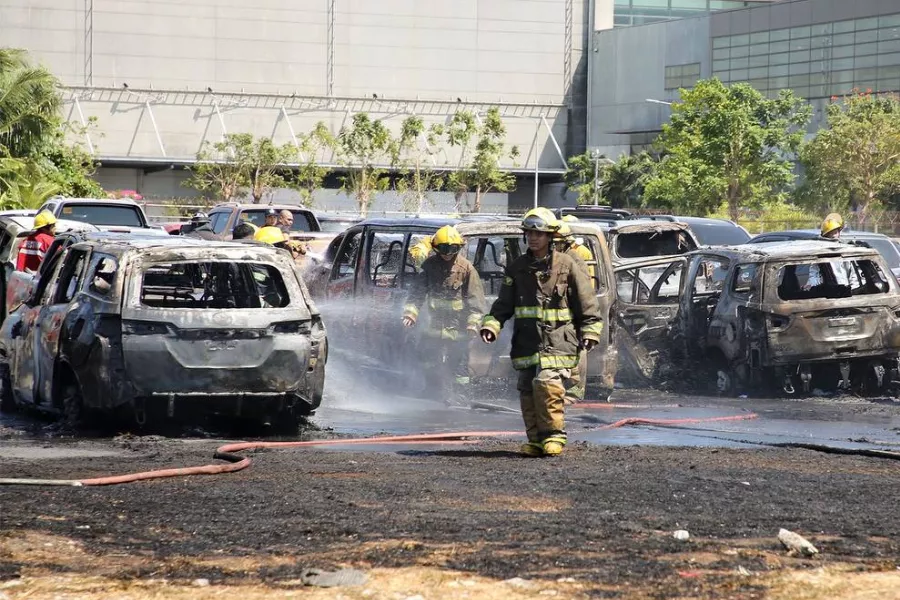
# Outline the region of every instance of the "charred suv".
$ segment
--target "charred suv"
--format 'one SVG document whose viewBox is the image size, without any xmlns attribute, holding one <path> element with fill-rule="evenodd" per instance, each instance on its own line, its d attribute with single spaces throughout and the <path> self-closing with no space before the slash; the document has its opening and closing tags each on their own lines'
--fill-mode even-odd
<svg viewBox="0 0 900 600">
<path fill-rule="evenodd" d="M 638 328 L 633 334 L 644 344 L 651 338 L 668 337 L 674 351 L 693 364 L 709 365 L 720 392 L 731 392 L 751 389 L 772 382 L 791 395 L 799 388 L 808 393 L 813 387 L 847 389 L 854 388 L 869 393 L 881 393 L 890 382 L 900 354 L 900 287 L 881 255 L 873 249 L 828 242 L 797 241 L 702 249 L 665 265 L 649 261 L 631 267 L 634 276 L 644 281 L 643 294 L 635 294 L 630 305 L 623 307 Z M 672 327 L 649 327 L 657 322 L 672 323 Z"/>
<path fill-rule="evenodd" d="M 127 240 L 108 234 L 92 234 L 51 256 L 29 299 L 12 311 L 0 330 L 0 378 L 3 407 L 26 406 L 64 414 L 69 420 L 79 420 L 86 411 L 123 412 L 141 424 L 149 419 L 205 413 L 245 418 L 291 426 L 318 407 L 322 397 L 327 349 L 326 333 L 318 312 L 287 253 L 269 247 L 177 238 L 138 238 Z"/>
</svg>

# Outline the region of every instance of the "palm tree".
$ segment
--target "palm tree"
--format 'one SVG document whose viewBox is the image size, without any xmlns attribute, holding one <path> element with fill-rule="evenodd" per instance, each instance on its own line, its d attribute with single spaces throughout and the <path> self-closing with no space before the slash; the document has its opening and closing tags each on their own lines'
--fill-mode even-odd
<svg viewBox="0 0 900 600">
<path fill-rule="evenodd" d="M 20 49 L 0 48 L 0 153 L 10 157 L 23 158 L 32 156 L 36 148 L 43 140 L 46 133 L 59 125 L 58 120 L 61 103 L 61 98 L 57 90 L 58 82 L 54 75 L 42 67 L 32 65 L 26 52 Z"/>
<path fill-rule="evenodd" d="M 635 155 L 623 156 L 615 163 L 604 167 L 601 176 L 600 190 L 603 198 L 612 206 L 616 208 L 640 207 L 645 182 L 655 166 L 653 158 L 645 151 Z"/>
</svg>

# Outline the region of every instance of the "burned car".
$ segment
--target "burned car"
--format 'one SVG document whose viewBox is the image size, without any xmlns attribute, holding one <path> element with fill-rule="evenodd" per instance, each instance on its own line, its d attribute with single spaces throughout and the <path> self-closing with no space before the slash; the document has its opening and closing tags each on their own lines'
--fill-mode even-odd
<svg viewBox="0 0 900 600">
<path fill-rule="evenodd" d="M 4 408 L 20 405 L 62 414 L 76 421 L 87 411 L 125 414 L 140 424 L 158 418 L 187 416 L 196 412 L 246 418 L 288 427 L 320 406 L 327 353 L 326 333 L 317 310 L 287 253 L 270 247 L 167 237 L 144 238 L 92 233 L 49 257 L 29 299 L 12 310 L 0 330 L 0 384 Z"/>
<path fill-rule="evenodd" d="M 628 266 L 628 281 L 638 281 L 629 297 L 619 297 L 619 315 L 626 333 L 645 352 L 641 366 L 648 377 L 670 362 L 660 360 L 669 353 L 681 362 L 682 372 L 706 372 L 722 393 L 754 389 L 770 383 L 790 394 L 817 388 L 857 389 L 869 393 L 881 393 L 897 370 L 900 351 L 900 288 L 881 255 L 874 249 L 827 242 L 797 241 L 702 249 L 677 260 L 650 260 Z M 624 270 L 617 270 L 617 277 L 624 276 Z"/>
<path fill-rule="evenodd" d="M 425 256 L 414 257 L 416 244 L 445 225 L 454 225 L 465 239 L 464 255 L 472 262 L 481 277 L 488 305 L 497 298 L 504 276 L 504 267 L 526 251 L 518 218 L 473 216 L 463 219 L 440 218 L 370 219 L 353 226 L 335 239 L 326 252 L 326 263 L 310 279 L 323 297 L 321 307 L 329 322 L 333 351 L 347 360 L 356 373 L 364 373 L 367 381 L 380 381 L 384 387 L 419 394 L 421 369 L 417 350 L 422 328 L 408 329 L 401 325 L 402 309 L 410 286 Z M 488 346 L 478 341 L 470 345 L 469 369 L 474 383 L 503 384 L 515 383 L 515 376 L 508 355 L 512 328 L 504 328 L 499 343 Z M 615 296 L 610 258 L 602 232 L 593 225 L 571 223 L 572 232 L 582 239 L 594 256 L 592 278 L 604 323 L 609 324 L 609 311 Z M 616 349 L 610 344 L 611 328 L 605 327 L 599 349 L 588 354 L 588 396 L 606 398 L 612 390 L 617 363 Z"/>
</svg>

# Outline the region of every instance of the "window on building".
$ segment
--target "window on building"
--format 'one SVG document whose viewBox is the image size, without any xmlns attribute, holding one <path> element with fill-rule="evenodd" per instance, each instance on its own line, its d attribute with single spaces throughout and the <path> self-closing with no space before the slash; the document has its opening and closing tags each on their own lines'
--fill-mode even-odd
<svg viewBox="0 0 900 600">
<path fill-rule="evenodd" d="M 668 66 L 665 69 L 665 90 L 671 90 L 685 88 L 692 88 L 700 78 L 700 63 L 691 63 L 682 65 Z"/>
</svg>

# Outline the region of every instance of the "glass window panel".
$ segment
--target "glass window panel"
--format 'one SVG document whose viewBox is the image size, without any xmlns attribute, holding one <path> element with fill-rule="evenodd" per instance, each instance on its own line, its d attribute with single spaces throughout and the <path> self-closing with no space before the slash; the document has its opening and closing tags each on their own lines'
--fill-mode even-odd
<svg viewBox="0 0 900 600">
<path fill-rule="evenodd" d="M 739 47 L 731 47 L 731 58 L 740 57 L 744 57 L 748 56 L 749 52 L 749 46 L 743 46 Z"/>
<path fill-rule="evenodd" d="M 891 27 L 900 26 L 900 14 L 891 15 L 883 16 L 879 17 L 879 27 Z"/>
<path fill-rule="evenodd" d="M 900 90 L 900 78 L 896 79 L 887 79 L 878 81 L 877 91 L 882 92 L 894 92 Z"/>
<path fill-rule="evenodd" d="M 759 78 L 755 79 L 751 78 L 748 82 L 751 86 L 758 90 L 766 90 L 768 83 L 768 78 Z"/>
<path fill-rule="evenodd" d="M 790 45 L 790 51 L 804 50 L 808 50 L 810 47 L 810 41 L 807 37 L 803 39 L 799 39 L 791 40 Z"/>
<path fill-rule="evenodd" d="M 768 65 L 768 55 L 764 55 L 762 56 L 753 56 L 749 57 L 749 67 L 759 67 Z"/>
<path fill-rule="evenodd" d="M 741 69 L 737 70 L 731 70 L 731 81 L 744 81 L 748 79 L 748 73 L 747 69 Z"/>
<path fill-rule="evenodd" d="M 787 41 L 771 42 L 769 46 L 769 51 L 772 53 L 786 52 L 790 50 L 790 42 Z"/>
<path fill-rule="evenodd" d="M 750 68 L 748 71 L 748 76 L 751 80 L 753 79 L 764 78 L 768 76 L 768 67 L 762 67 L 760 68 Z"/>
<path fill-rule="evenodd" d="M 749 34 L 744 34 L 742 35 L 736 35 L 731 37 L 731 47 L 733 48 L 737 46 L 741 46 L 749 44 Z"/>
<path fill-rule="evenodd" d="M 789 81 L 788 77 L 770 77 L 769 80 L 768 89 L 786 89 L 789 85 Z"/>
<path fill-rule="evenodd" d="M 854 79 L 854 70 L 846 70 L 844 71 L 840 71 L 832 72 L 831 76 L 832 80 L 832 83 L 851 83 Z"/>
<path fill-rule="evenodd" d="M 836 46 L 849 45 L 855 43 L 855 34 L 851 33 L 845 33 L 843 34 L 837 34 L 833 36 L 832 45 Z"/>
<path fill-rule="evenodd" d="M 900 64 L 900 52 L 897 53 L 885 54 L 878 56 L 878 66 L 883 66 L 896 65 Z"/>
<path fill-rule="evenodd" d="M 821 49 L 814 49 L 810 51 L 810 60 L 814 62 L 818 61 L 819 62 L 830 59 L 831 57 L 831 49 Z"/>
<path fill-rule="evenodd" d="M 774 54 L 770 55 L 769 60 L 769 65 L 783 65 L 788 63 L 790 58 L 788 53 L 782 53 L 780 54 Z"/>
<path fill-rule="evenodd" d="M 859 44 L 855 46 L 855 56 L 861 56 L 870 55 L 878 53 L 878 43 L 867 43 L 865 44 Z"/>
<path fill-rule="evenodd" d="M 800 62 L 808 62 L 810 59 L 810 51 L 808 50 L 802 51 L 790 52 L 790 56 L 789 59 L 791 63 Z"/>
<path fill-rule="evenodd" d="M 713 59 L 716 60 L 728 59 L 730 56 L 730 48 L 721 48 L 713 50 Z"/>
<path fill-rule="evenodd" d="M 900 27 L 895 27 L 891 28 L 887 28 L 879 30 L 878 39 L 882 41 L 885 40 L 900 39 Z"/>
<path fill-rule="evenodd" d="M 810 73 L 810 63 L 794 63 L 790 65 L 790 69 L 789 71 L 790 75 L 802 75 Z"/>
<path fill-rule="evenodd" d="M 810 37 L 811 27 L 809 26 L 804 26 L 800 27 L 790 28 L 790 39 L 792 40 L 802 38 L 806 38 Z"/>
<path fill-rule="evenodd" d="M 826 73 L 817 72 L 810 74 L 810 84 L 813 85 L 824 84 L 828 83 L 830 79 Z"/>
<path fill-rule="evenodd" d="M 835 47 L 831 49 L 831 58 L 841 58 L 852 57 L 855 51 L 855 47 L 851 45 L 847 46 L 843 46 Z"/>
<path fill-rule="evenodd" d="M 855 68 L 860 69 L 858 68 L 875 67 L 877 64 L 877 56 L 864 56 L 855 58 L 854 63 Z"/>
<path fill-rule="evenodd" d="M 854 87 L 858 89 L 861 92 L 867 92 L 875 90 L 877 87 L 877 80 L 863 80 L 861 81 L 854 81 Z"/>
<path fill-rule="evenodd" d="M 748 68 L 748 58 L 732 58 L 730 61 L 730 67 L 732 70 L 737 69 L 744 69 Z"/>
<path fill-rule="evenodd" d="M 693 75 L 699 76 L 700 72 L 700 63 L 693 63 L 691 64 L 683 65 L 683 71 L 682 69 L 683 74 L 688 76 Z"/>
<path fill-rule="evenodd" d="M 872 18 L 857 19 L 855 22 L 855 30 L 858 31 L 876 29 L 878 26 L 878 17 L 870 17 Z"/>
<path fill-rule="evenodd" d="M 811 27 L 811 36 L 830 36 L 833 30 L 833 26 L 830 22 L 825 24 L 815 25 Z"/>
<path fill-rule="evenodd" d="M 809 98 L 809 90 L 808 86 L 795 87 L 793 85 L 791 88 L 795 95 L 804 98 Z"/>
<path fill-rule="evenodd" d="M 896 40 L 878 42 L 878 53 L 881 54 L 900 51 L 900 39 Z"/>
<path fill-rule="evenodd" d="M 769 53 L 769 44 L 765 42 L 754 45 L 749 46 L 749 54 L 752 56 L 765 55 Z"/>
<path fill-rule="evenodd" d="M 895 78 L 900 79 L 900 66 L 890 66 L 886 67 L 882 67 L 878 68 L 878 80 L 886 79 L 890 79 Z"/>
<path fill-rule="evenodd" d="M 778 90 L 770 90 L 766 93 L 766 97 L 769 99 L 776 99 L 779 97 L 780 91 Z"/>
<path fill-rule="evenodd" d="M 824 85 L 811 85 L 809 88 L 808 98 L 815 98 L 824 97 L 828 96 L 827 89 L 828 86 Z"/>
<path fill-rule="evenodd" d="M 832 61 L 831 69 L 836 70 L 852 69 L 854 65 L 854 59 L 850 58 L 845 58 L 841 59 L 837 59 Z"/>
<path fill-rule="evenodd" d="M 850 85 L 841 83 L 833 83 L 827 87 L 827 96 L 841 96 L 850 92 Z"/>
<path fill-rule="evenodd" d="M 794 75 L 792 74 L 789 78 L 789 83 L 791 87 L 802 86 L 808 86 L 810 82 L 809 75 L 804 74 L 802 75 Z"/>
<path fill-rule="evenodd" d="M 788 40 L 790 36 L 790 30 L 786 29 L 780 29 L 776 30 L 770 31 L 770 42 L 772 42 L 784 40 Z"/>
<path fill-rule="evenodd" d="M 820 36 L 811 38 L 810 43 L 811 48 L 819 48 L 828 47 L 832 45 L 832 40 L 831 36 Z"/>
<path fill-rule="evenodd" d="M 878 33 L 877 30 L 870 30 L 868 31 L 860 31 L 856 32 L 855 37 L 855 43 L 860 44 L 870 42 L 877 41 L 878 37 Z"/>
<path fill-rule="evenodd" d="M 729 60 L 714 60 L 713 63 L 713 70 L 716 71 L 725 70 L 729 68 L 730 62 Z"/>
<path fill-rule="evenodd" d="M 855 23 L 852 19 L 847 21 L 842 21 L 833 23 L 833 30 L 835 34 L 847 32 L 851 32 L 855 30 Z"/>
<path fill-rule="evenodd" d="M 722 72 L 718 72 L 714 75 L 719 78 L 722 82 L 727 83 L 731 81 L 730 76 L 730 71 L 726 71 Z"/>
<path fill-rule="evenodd" d="M 723 37 L 719 37 L 713 38 L 713 48 L 726 48 L 730 46 L 730 37 L 725 36 Z"/>
<path fill-rule="evenodd" d="M 681 66 L 667 66 L 665 69 L 665 73 L 666 77 L 677 77 L 682 74 L 682 70 Z"/>
<path fill-rule="evenodd" d="M 865 68 L 861 69 L 857 69 L 855 73 L 854 79 L 855 81 L 862 80 L 875 80 L 878 76 L 878 72 L 877 68 Z"/>
<path fill-rule="evenodd" d="M 768 68 L 770 77 L 774 77 L 787 76 L 789 72 L 789 68 L 788 65 L 774 66 L 770 65 Z"/>
<path fill-rule="evenodd" d="M 679 85 L 680 79 L 668 79 L 668 77 L 665 81 L 665 89 L 668 90 L 677 89 L 681 86 Z"/>
<path fill-rule="evenodd" d="M 614 17 L 614 26 L 632 26 L 632 21 L 630 16 L 616 15 Z"/>
<path fill-rule="evenodd" d="M 769 39 L 769 31 L 754 33 L 750 35 L 750 43 L 751 45 L 768 43 Z"/>
</svg>

